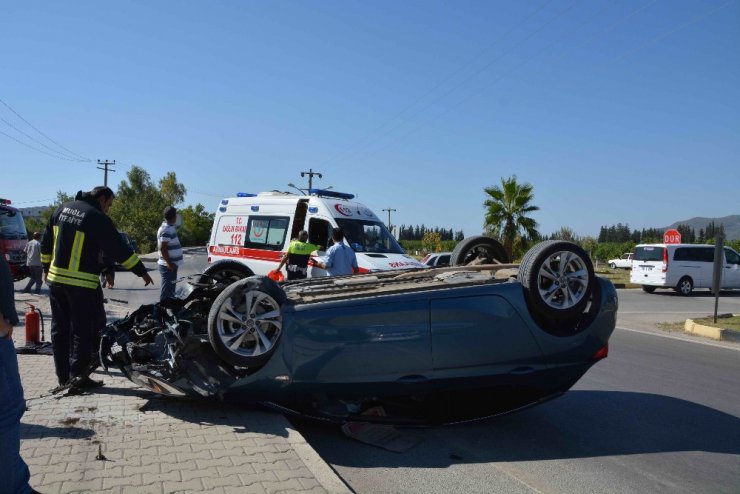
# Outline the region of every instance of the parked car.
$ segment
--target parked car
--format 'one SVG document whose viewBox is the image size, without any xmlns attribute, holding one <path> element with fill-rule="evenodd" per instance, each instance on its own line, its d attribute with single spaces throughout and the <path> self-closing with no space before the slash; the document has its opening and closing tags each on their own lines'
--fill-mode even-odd
<svg viewBox="0 0 740 494">
<path fill-rule="evenodd" d="M 420 262 L 426 267 L 444 267 L 450 265 L 450 258 L 451 252 L 439 252 L 435 253 L 430 253 L 425 256 Z"/>
<path fill-rule="evenodd" d="M 350 276 L 316 278 L 279 284 L 266 277 L 254 276 L 238 280 L 204 274 L 183 285 L 178 297 L 138 308 L 131 315 L 104 328 L 99 355 L 104 367 L 116 366 L 133 382 L 156 393 L 178 397 L 194 397 L 263 403 L 286 412 L 333 421 L 372 420 L 410 424 L 447 423 L 505 413 L 541 403 L 567 391 L 594 363 L 607 356 L 609 338 L 616 324 L 617 295 L 613 285 L 604 278 L 595 277 L 589 256 L 577 245 L 562 241 L 544 241 L 530 250 L 519 265 L 469 263 L 441 269 L 411 269 Z M 362 413 L 380 404 L 387 415 L 373 418 Z M 476 255 L 459 257 L 477 260 L 488 241 L 474 242 Z"/>
<path fill-rule="evenodd" d="M 630 275 L 630 282 L 640 284 L 645 292 L 652 293 L 658 288 L 669 288 L 684 296 L 690 295 L 695 288 L 712 288 L 715 246 L 694 244 L 643 244 L 636 246 L 635 258 Z M 724 247 L 724 253 L 722 263 L 721 289 L 740 289 L 740 254 L 728 247 Z"/>
<path fill-rule="evenodd" d="M 634 257 L 634 253 L 624 253 L 620 258 L 616 259 L 612 259 L 608 260 L 608 264 L 610 268 L 615 269 L 619 268 L 628 269 L 632 269 L 632 262 Z"/>
</svg>

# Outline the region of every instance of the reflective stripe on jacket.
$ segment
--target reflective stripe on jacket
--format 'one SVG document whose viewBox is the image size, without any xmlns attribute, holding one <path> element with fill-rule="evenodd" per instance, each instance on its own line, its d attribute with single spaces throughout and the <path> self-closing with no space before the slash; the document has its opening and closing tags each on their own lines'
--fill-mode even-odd
<svg viewBox="0 0 740 494">
<path fill-rule="evenodd" d="M 101 268 L 99 258 L 101 251 L 127 269 L 141 277 L 147 271 L 138 257 L 123 240 L 109 217 L 101 210 L 97 200 L 85 195 L 82 199 L 61 205 L 50 219 L 46 227 L 41 250 L 41 259 L 48 276 L 48 281 L 52 283 L 94 289 L 98 287 Z"/>
</svg>

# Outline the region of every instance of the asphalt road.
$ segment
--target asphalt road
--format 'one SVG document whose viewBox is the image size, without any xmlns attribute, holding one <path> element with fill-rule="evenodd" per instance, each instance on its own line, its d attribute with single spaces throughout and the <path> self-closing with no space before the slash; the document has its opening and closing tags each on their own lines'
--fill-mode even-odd
<svg viewBox="0 0 740 494">
<path fill-rule="evenodd" d="M 620 302 L 618 327 L 611 340 L 609 357 L 592 368 L 574 388 L 563 397 L 533 409 L 469 425 L 412 431 L 424 440 L 406 453 L 393 453 L 346 438 L 338 428 L 301 422 L 294 425 L 355 492 L 564 492 L 740 492 L 740 346 L 655 330 L 655 322 L 674 321 L 713 313 L 715 299 L 703 292 L 686 299 L 667 291 L 648 295 L 639 290 L 619 290 Z M 108 297 L 127 301 L 132 309 L 157 299 L 159 278 L 154 264 L 150 264 L 156 287 L 143 287 L 142 281 L 128 273 L 118 273 L 116 289 L 105 291 Z M 181 276 L 201 270 L 206 265 L 202 250 L 187 254 Z M 740 313 L 740 293 L 729 293 L 722 296 L 719 311 Z"/>
</svg>

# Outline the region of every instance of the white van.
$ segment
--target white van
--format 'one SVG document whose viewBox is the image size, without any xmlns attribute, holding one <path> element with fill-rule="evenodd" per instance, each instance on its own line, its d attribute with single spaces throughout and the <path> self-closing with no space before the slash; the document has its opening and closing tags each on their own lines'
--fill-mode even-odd
<svg viewBox="0 0 740 494">
<path fill-rule="evenodd" d="M 636 246 L 630 278 L 630 282 L 642 285 L 642 289 L 650 294 L 658 288 L 672 288 L 679 293 L 686 296 L 691 294 L 694 288 L 704 288 L 711 289 L 712 285 L 715 246 L 708 245 L 687 244 L 642 244 Z M 724 247 L 723 269 L 721 283 L 721 289 L 740 289 L 740 254 L 728 247 Z"/>
<path fill-rule="evenodd" d="M 332 229 L 339 226 L 344 230 L 345 242 L 355 251 L 360 273 L 366 273 L 374 271 L 423 267 L 417 260 L 406 254 L 379 218 L 368 208 L 353 200 L 354 195 L 329 190 L 311 189 L 308 196 L 276 191 L 254 194 L 240 193 L 235 197 L 222 199 L 216 212 L 208 248 L 208 274 L 240 278 L 253 275 L 266 275 L 277 268 L 282 255 L 287 249 L 290 241 L 298 236 L 299 231 L 308 230 L 309 242 L 321 246 L 317 255 L 322 256 L 331 242 Z M 327 276 L 326 271 L 318 267 L 313 261 L 309 262 L 308 277 Z"/>
</svg>

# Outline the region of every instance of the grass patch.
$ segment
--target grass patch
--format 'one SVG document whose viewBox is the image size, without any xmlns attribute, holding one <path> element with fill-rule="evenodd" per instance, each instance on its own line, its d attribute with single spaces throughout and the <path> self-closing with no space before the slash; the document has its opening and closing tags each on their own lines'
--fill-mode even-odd
<svg viewBox="0 0 740 494">
<path fill-rule="evenodd" d="M 683 322 L 668 322 L 656 323 L 656 327 L 662 330 L 676 332 L 685 332 L 685 321 Z"/>
<path fill-rule="evenodd" d="M 716 324 L 714 320 L 713 316 L 703 318 L 695 319 L 693 320 L 698 324 L 724 329 L 728 329 L 736 331 L 740 331 L 740 316 L 735 315 L 731 316 L 718 316 Z"/>
<path fill-rule="evenodd" d="M 639 287 L 639 285 L 631 285 L 630 280 L 630 270 L 626 269 L 612 269 L 605 264 L 598 267 L 598 268 L 594 267 L 595 274 L 605 277 L 615 284 L 624 284 L 633 287 Z"/>
</svg>

